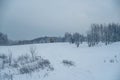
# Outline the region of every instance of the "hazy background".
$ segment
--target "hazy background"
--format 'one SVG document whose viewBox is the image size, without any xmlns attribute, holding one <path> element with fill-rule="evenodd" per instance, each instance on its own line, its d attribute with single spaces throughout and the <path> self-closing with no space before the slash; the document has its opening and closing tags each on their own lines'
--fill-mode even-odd
<svg viewBox="0 0 120 80">
<path fill-rule="evenodd" d="M 51 36 L 63 36 L 65 32 L 74 32 L 85 33 L 92 23 L 109 23 L 114 22 L 119 23 L 120 21 L 120 5 L 120 0 L 0 0 L 0 31 L 7 34 L 9 38 L 14 40 L 25 39 L 32 39 L 37 37 L 46 36 L 44 35 Z"/>
</svg>

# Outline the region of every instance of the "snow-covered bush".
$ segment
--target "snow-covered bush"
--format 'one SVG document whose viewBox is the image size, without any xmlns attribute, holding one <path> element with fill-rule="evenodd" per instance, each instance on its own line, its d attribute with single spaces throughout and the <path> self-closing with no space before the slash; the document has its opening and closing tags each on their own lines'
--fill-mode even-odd
<svg viewBox="0 0 120 80">
<path fill-rule="evenodd" d="M 9 63 L 8 56 L 4 54 L 0 54 L 0 69 L 3 69 L 5 65 L 8 65 Z"/>
<path fill-rule="evenodd" d="M 112 60 L 111 58 L 110 63 L 114 63 L 115 62 L 113 58 Z"/>
<path fill-rule="evenodd" d="M 3 59 L 7 58 L 8 57 L 4 54 L 0 54 L 0 58 Z"/>
<path fill-rule="evenodd" d="M 24 65 L 19 69 L 21 75 L 22 74 L 26 74 L 36 71 L 46 69 L 51 71 L 55 69 L 50 65 L 50 64 L 49 60 L 44 59 L 40 59 L 38 60 L 37 60 L 31 63 L 27 63 Z"/>
<path fill-rule="evenodd" d="M 63 60 L 62 63 L 66 66 L 74 66 L 74 62 L 72 61 L 67 60 Z"/>
<path fill-rule="evenodd" d="M 45 59 L 44 59 L 40 56 L 34 56 L 34 61 L 32 56 L 31 58 L 28 54 L 27 54 L 17 57 L 19 58 L 13 59 L 9 59 L 11 58 L 10 55 L 6 56 L 8 55 L 0 54 L 0 80 L 12 80 L 13 76 L 15 75 L 28 74 L 32 73 L 36 71 L 44 70 L 48 72 L 49 71 L 53 71 L 54 69 L 51 64 L 49 60 Z M 12 61 L 9 61 L 10 60 Z"/>
<path fill-rule="evenodd" d="M 12 61 L 14 62 L 10 65 L 14 68 L 18 68 L 19 66 L 18 62 L 15 60 Z"/>
<path fill-rule="evenodd" d="M 41 69 L 47 68 L 47 70 L 53 71 L 54 69 L 51 65 L 50 61 L 46 59 L 42 59 L 42 60 L 37 62 L 39 68 L 43 68 Z"/>
<path fill-rule="evenodd" d="M 31 60 L 30 56 L 26 54 L 27 55 L 23 55 L 19 56 L 17 60 L 15 61 L 21 65 L 23 65 L 30 62 Z"/>
</svg>

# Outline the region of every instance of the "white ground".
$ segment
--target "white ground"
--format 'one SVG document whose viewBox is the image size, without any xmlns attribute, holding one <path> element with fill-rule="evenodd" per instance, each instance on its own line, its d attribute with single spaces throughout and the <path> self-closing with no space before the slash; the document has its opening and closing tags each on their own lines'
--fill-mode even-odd
<svg viewBox="0 0 120 80">
<path fill-rule="evenodd" d="M 66 43 L 58 43 L 40 44 L 28 45 L 10 46 L 0 46 L 0 53 L 9 54 L 10 50 L 13 54 L 13 57 L 16 58 L 21 55 L 24 54 L 28 53 L 29 55 L 29 49 L 31 46 L 35 46 L 37 51 L 37 55 L 39 55 L 46 59 L 47 59 L 50 61 L 54 68 L 54 71 L 47 73 L 49 74 L 41 75 L 46 71 L 35 72 L 30 75 L 18 75 L 14 76 L 13 80 L 120 80 L 120 42 L 116 43 L 114 43 L 107 46 L 102 45 L 104 44 L 99 44 L 98 46 L 92 47 L 88 47 L 86 43 L 82 44 L 78 49 L 75 45 Z M 63 59 L 64 60 L 69 60 L 74 62 L 75 64 L 75 66 L 73 66 L 69 67 L 62 64 Z M 111 63 L 110 60 L 113 60 L 114 62 L 115 63 Z"/>
</svg>

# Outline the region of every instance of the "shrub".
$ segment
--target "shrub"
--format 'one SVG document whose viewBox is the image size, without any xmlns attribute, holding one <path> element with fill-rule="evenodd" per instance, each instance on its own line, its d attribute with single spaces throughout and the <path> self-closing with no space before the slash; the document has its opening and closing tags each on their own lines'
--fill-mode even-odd
<svg viewBox="0 0 120 80">
<path fill-rule="evenodd" d="M 19 56 L 17 60 L 17 63 L 21 63 L 19 64 L 23 65 L 30 62 L 31 61 L 31 57 L 30 59 L 29 55 L 26 54 L 26 55 Z"/>
<path fill-rule="evenodd" d="M 113 63 L 116 62 L 112 59 L 111 58 L 110 63 Z"/>
<path fill-rule="evenodd" d="M 27 66 L 23 66 L 25 67 L 20 68 L 19 72 L 20 70 L 20 74 L 30 73 L 31 72 L 29 67 Z"/>
<path fill-rule="evenodd" d="M 0 54 L 0 58 L 2 59 L 6 59 L 8 57 L 4 54 Z"/>
<path fill-rule="evenodd" d="M 21 75 L 22 74 L 27 74 L 35 71 L 40 70 L 46 69 L 51 71 L 55 69 L 50 65 L 50 64 L 49 60 L 44 59 L 40 59 L 33 62 L 29 63 L 27 63 L 24 65 L 19 69 Z"/>
<path fill-rule="evenodd" d="M 62 63 L 66 66 L 74 66 L 74 62 L 73 61 L 63 60 Z"/>
</svg>

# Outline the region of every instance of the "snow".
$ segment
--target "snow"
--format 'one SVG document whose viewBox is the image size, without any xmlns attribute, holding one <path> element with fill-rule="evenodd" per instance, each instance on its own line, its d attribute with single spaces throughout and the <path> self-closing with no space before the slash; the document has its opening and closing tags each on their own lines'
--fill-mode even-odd
<svg viewBox="0 0 120 80">
<path fill-rule="evenodd" d="M 88 47 L 86 43 L 81 44 L 80 47 L 77 48 L 74 44 L 64 43 L 56 43 L 38 44 L 23 45 L 9 46 L 0 46 L 0 53 L 9 54 L 11 51 L 14 59 L 15 58 L 19 57 L 19 56 L 28 53 L 26 54 L 30 54 L 30 47 L 32 46 L 36 47 L 36 49 L 37 55 L 49 60 L 53 66 L 54 67 L 54 71 L 47 73 L 46 74 L 46 70 L 41 71 L 37 72 L 34 72 L 30 74 L 19 75 L 15 75 L 13 78 L 13 80 L 120 80 L 120 42 L 117 42 L 106 46 L 103 44 L 102 43 L 96 46 L 92 47 Z M 68 66 L 70 67 L 63 65 L 62 61 L 65 60 L 73 61 L 75 65 L 73 66 Z M 111 60 L 113 61 L 115 62 L 111 62 Z M 42 74 L 45 73 L 44 75 Z"/>
</svg>

